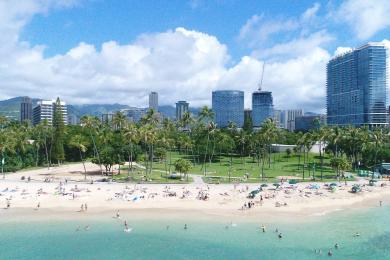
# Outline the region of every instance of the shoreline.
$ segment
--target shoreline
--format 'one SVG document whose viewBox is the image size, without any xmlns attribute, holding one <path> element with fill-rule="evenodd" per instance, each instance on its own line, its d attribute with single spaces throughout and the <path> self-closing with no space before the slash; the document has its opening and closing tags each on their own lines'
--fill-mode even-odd
<svg viewBox="0 0 390 260">
<path fill-rule="evenodd" d="M 245 196 L 225 204 L 223 198 L 219 200 L 211 198 L 209 201 L 187 200 L 164 198 L 136 202 L 120 201 L 102 201 L 101 194 L 92 194 L 88 198 L 83 197 L 72 200 L 65 200 L 61 197 L 23 199 L 14 197 L 10 209 L 0 209 L 0 221 L 5 222 L 59 220 L 69 221 L 110 219 L 118 209 L 125 219 L 146 220 L 167 219 L 177 221 L 191 219 L 212 221 L 265 222 L 305 222 L 311 220 L 315 221 L 338 212 L 342 212 L 379 207 L 378 201 L 383 201 L 384 205 L 389 203 L 390 188 L 375 187 L 374 191 L 355 194 L 351 197 L 317 198 L 311 198 L 303 201 L 291 200 L 286 207 L 275 207 L 271 201 L 266 201 L 263 206 L 257 206 L 251 209 L 243 210 L 239 208 L 240 203 L 247 200 Z M 123 189 L 125 185 L 117 184 L 92 184 L 100 190 L 110 187 L 114 192 Z M 210 189 L 232 190 L 233 185 L 219 185 Z M 88 203 L 88 212 L 80 212 L 80 203 Z M 143 188 L 152 189 L 157 187 L 161 189 L 163 185 L 142 185 Z M 180 189 L 195 189 L 190 185 L 174 185 Z M 43 206 L 37 211 L 33 205 L 38 201 Z M 48 185 L 45 183 L 34 183 L 39 186 Z M 0 189 L 3 190 L 4 182 L 0 182 Z M 4 196 L 0 196 L 0 201 L 4 201 Z M 12 183 L 21 186 L 22 183 Z"/>
<path fill-rule="evenodd" d="M 368 180 L 362 180 L 346 183 L 337 183 L 337 187 L 333 193 L 324 183 L 308 182 L 291 185 L 284 183 L 278 188 L 271 184 L 267 186 L 253 198 L 247 197 L 250 192 L 258 189 L 260 184 L 206 184 L 202 182 L 196 182 L 188 184 L 143 184 L 94 182 L 94 184 L 79 181 L 84 179 L 81 164 L 71 164 L 49 170 L 39 169 L 11 174 L 4 180 L 0 179 L 0 221 L 16 219 L 22 221 L 36 219 L 64 219 L 71 220 L 106 217 L 112 217 L 118 209 L 127 218 L 152 219 L 167 218 L 179 220 L 184 219 L 232 220 L 254 222 L 271 220 L 300 222 L 309 219 L 316 220 L 333 213 L 353 209 L 360 209 L 378 207 L 379 201 L 383 201 L 383 205 L 390 205 L 390 181 L 378 181 L 375 186 L 367 186 Z M 354 194 L 350 192 L 353 184 L 361 184 L 362 192 Z M 21 176 L 31 176 L 32 181 L 21 180 Z M 79 212 L 86 203 L 88 207 L 88 212 Z M 48 178 L 53 178 L 52 182 L 44 182 Z M 7 208 L 7 204 L 11 205 L 9 209 L 1 209 Z"/>
</svg>

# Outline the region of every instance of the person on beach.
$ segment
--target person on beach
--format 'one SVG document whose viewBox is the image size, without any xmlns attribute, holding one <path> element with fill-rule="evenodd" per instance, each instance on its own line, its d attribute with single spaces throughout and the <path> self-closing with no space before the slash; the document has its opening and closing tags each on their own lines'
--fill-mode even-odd
<svg viewBox="0 0 390 260">
<path fill-rule="evenodd" d="M 6 208 L 9 209 L 11 205 L 9 200 L 7 200 Z"/>
<path fill-rule="evenodd" d="M 120 216 L 119 211 L 118 209 L 116 213 L 116 218 L 118 218 L 119 220 Z"/>
<path fill-rule="evenodd" d="M 40 203 L 39 201 L 36 207 L 37 211 L 40 207 Z"/>
<path fill-rule="evenodd" d="M 86 212 L 88 208 L 87 206 L 87 203 L 85 203 L 84 208 Z"/>
<path fill-rule="evenodd" d="M 81 206 L 80 211 L 83 212 L 84 210 L 84 204 L 81 204 Z"/>
<path fill-rule="evenodd" d="M 382 206 L 382 201 L 379 201 L 379 204 L 381 208 Z"/>
</svg>

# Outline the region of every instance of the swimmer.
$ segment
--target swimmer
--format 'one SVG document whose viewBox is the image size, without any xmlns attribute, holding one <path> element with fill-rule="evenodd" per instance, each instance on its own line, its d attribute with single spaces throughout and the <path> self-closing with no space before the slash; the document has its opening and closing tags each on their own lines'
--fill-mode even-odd
<svg viewBox="0 0 390 260">
<path fill-rule="evenodd" d="M 354 236 L 355 237 L 359 237 L 360 235 L 357 231 Z"/>
<path fill-rule="evenodd" d="M 266 231 L 266 229 L 264 225 L 261 225 L 262 232 L 265 233 Z"/>
<path fill-rule="evenodd" d="M 184 225 L 184 226 L 185 231 L 186 230 L 188 229 L 187 224 Z"/>
<path fill-rule="evenodd" d="M 328 255 L 328 256 L 332 256 L 333 254 L 332 250 L 330 249 L 329 248 Z"/>
<path fill-rule="evenodd" d="M 334 249 L 338 249 L 339 247 L 338 243 L 336 243 L 334 247 L 336 248 Z"/>
<path fill-rule="evenodd" d="M 75 231 L 77 232 L 81 230 L 81 228 L 82 227 L 78 226 Z"/>
<path fill-rule="evenodd" d="M 283 238 L 282 237 L 282 233 L 279 233 L 278 236 L 279 239 Z"/>
<path fill-rule="evenodd" d="M 275 233 L 278 233 L 279 232 L 277 227 L 275 230 Z"/>
<path fill-rule="evenodd" d="M 90 226 L 88 225 L 84 227 L 85 232 L 86 231 L 89 231 L 90 230 Z"/>
</svg>

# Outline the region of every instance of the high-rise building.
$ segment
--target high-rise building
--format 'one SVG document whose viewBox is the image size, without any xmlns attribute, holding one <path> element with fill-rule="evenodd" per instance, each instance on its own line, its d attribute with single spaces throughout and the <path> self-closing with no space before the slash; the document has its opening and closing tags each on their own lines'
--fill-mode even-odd
<svg viewBox="0 0 390 260">
<path fill-rule="evenodd" d="M 301 109 L 295 109 L 291 110 L 287 110 L 286 113 L 286 129 L 288 129 L 290 131 L 294 131 L 295 129 L 295 121 L 296 117 L 300 117 L 303 116 L 303 110 Z"/>
<path fill-rule="evenodd" d="M 121 112 L 125 114 L 129 121 L 132 122 L 138 123 L 141 119 L 147 112 L 148 109 L 146 108 L 131 107 L 131 108 L 121 110 Z"/>
<path fill-rule="evenodd" d="M 384 45 L 380 43 L 369 43 L 354 50 L 336 57 L 330 60 L 327 65 L 327 120 L 329 125 L 338 125 L 342 126 L 349 125 L 359 126 L 366 125 L 370 127 L 387 125 L 386 106 L 387 68 L 387 51 Z"/>
<path fill-rule="evenodd" d="M 243 126 L 244 122 L 244 92 L 235 90 L 220 90 L 212 92 L 212 109 L 215 114 L 215 119 L 217 126 L 223 128 L 228 126 L 229 122 L 233 122 L 239 128 Z"/>
<path fill-rule="evenodd" d="M 244 119 L 247 120 L 252 120 L 252 110 L 250 109 L 244 109 Z"/>
<path fill-rule="evenodd" d="M 189 103 L 185 101 L 178 101 L 176 104 L 176 119 L 177 121 L 181 120 L 184 114 L 185 113 L 189 111 Z"/>
<path fill-rule="evenodd" d="M 33 108 L 33 124 L 36 125 L 45 120 L 50 124 L 48 125 L 52 125 L 53 121 L 53 117 L 56 107 L 56 101 L 54 100 L 42 100 L 37 102 L 37 106 Z M 67 108 L 66 103 L 61 101 L 61 112 L 63 117 L 63 121 L 66 126 L 68 123 Z"/>
<path fill-rule="evenodd" d="M 326 125 L 326 116 L 324 115 L 307 115 L 303 116 L 297 116 L 295 119 L 295 130 L 298 131 L 309 131 L 309 130 L 318 128 L 322 126 Z"/>
<path fill-rule="evenodd" d="M 101 122 L 102 124 L 111 125 L 114 115 L 113 113 L 103 113 L 101 116 Z"/>
<path fill-rule="evenodd" d="M 158 111 L 158 93 L 156 92 L 150 92 L 149 97 L 149 109 L 154 109 L 157 113 Z"/>
<path fill-rule="evenodd" d="M 272 92 L 268 91 L 263 91 L 259 90 L 252 93 L 252 116 L 253 126 L 256 127 L 260 127 L 266 119 L 273 119 L 273 101 Z"/>
<path fill-rule="evenodd" d="M 283 128 L 282 121 L 282 117 L 283 111 L 281 110 L 274 109 L 273 112 L 273 120 L 275 124 L 278 128 Z"/>
<path fill-rule="evenodd" d="M 33 116 L 32 102 L 31 98 L 30 98 L 26 96 L 24 98 L 23 96 L 20 106 L 20 122 L 24 122 L 27 121 L 32 123 L 32 114 Z"/>
</svg>

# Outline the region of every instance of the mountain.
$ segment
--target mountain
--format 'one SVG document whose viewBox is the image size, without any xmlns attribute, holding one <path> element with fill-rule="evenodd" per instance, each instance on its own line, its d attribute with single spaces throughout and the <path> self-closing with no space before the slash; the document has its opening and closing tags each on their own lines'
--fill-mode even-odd
<svg viewBox="0 0 390 260">
<path fill-rule="evenodd" d="M 114 103 L 116 104 L 96 104 L 74 105 L 68 105 L 68 115 L 74 115 L 80 117 L 84 115 L 88 115 L 99 116 L 105 113 L 112 113 L 118 111 L 122 109 L 127 109 L 131 106 Z M 20 115 L 20 104 L 23 97 L 16 97 L 6 100 L 0 101 L 0 115 L 3 115 L 11 119 L 18 120 Z M 159 110 L 163 115 L 172 119 L 175 119 L 176 114 L 176 110 L 174 106 L 165 105 L 163 106 L 159 106 Z M 201 108 L 196 108 L 190 107 L 189 109 L 192 114 L 197 115 Z M 40 99 L 32 98 L 33 108 Z"/>
<path fill-rule="evenodd" d="M 0 115 L 2 115 L 14 120 L 19 120 L 20 114 L 20 104 L 22 100 L 23 97 L 17 97 L 6 100 L 0 101 Z M 40 99 L 33 98 L 32 101 L 33 102 L 33 106 L 35 106 L 37 102 Z"/>
<path fill-rule="evenodd" d="M 95 104 L 75 105 L 68 105 L 68 111 L 72 109 L 72 114 L 73 113 L 79 117 L 86 115 L 99 116 L 106 113 L 110 113 L 118 111 L 122 109 L 125 109 L 130 108 L 129 106 L 115 103 L 117 104 Z"/>
</svg>

